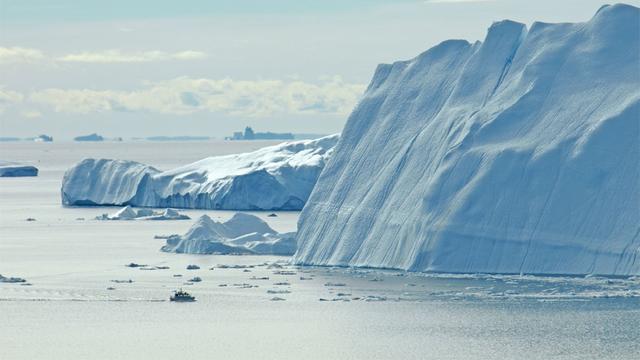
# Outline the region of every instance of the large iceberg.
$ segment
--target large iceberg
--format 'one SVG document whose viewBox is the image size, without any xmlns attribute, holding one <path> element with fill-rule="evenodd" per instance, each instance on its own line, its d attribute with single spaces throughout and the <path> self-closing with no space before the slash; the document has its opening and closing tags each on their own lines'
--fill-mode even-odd
<svg viewBox="0 0 640 360">
<path fill-rule="evenodd" d="M 300 264 L 379 267 L 432 272 L 476 273 L 640 275 L 640 66 L 640 9 L 626 5 L 603 6 L 589 22 L 553 24 L 535 22 L 529 30 L 521 23 L 503 21 L 492 24 L 484 42 L 445 41 L 413 59 L 379 66 L 361 102 L 350 116 L 331 160 L 327 164 L 298 222 L 298 250 L 293 260 Z"/>
<path fill-rule="evenodd" d="M 236 213 L 231 219 L 225 222 L 215 221 L 205 214 L 201 216 L 183 236 L 169 236 L 166 245 L 162 247 L 161 251 L 170 252 L 196 254 L 256 254 L 291 255 L 296 251 L 295 233 L 285 233 L 281 234 L 274 230 L 264 221 L 253 215 L 242 213 Z"/>
<path fill-rule="evenodd" d="M 324 165 L 339 137 L 334 135 L 318 139 L 289 142 L 264 148 L 248 153 L 211 157 L 188 165 L 164 172 L 149 166 L 132 161 L 97 159 L 85 159 L 66 172 L 64 176 L 61 191 L 62 203 L 66 205 L 128 205 L 144 207 L 159 207 L 246 210 L 300 210 L 308 198 Z"/>
<path fill-rule="evenodd" d="M 0 177 L 22 177 L 37 176 L 38 172 L 37 168 L 33 166 L 15 162 L 5 161 L 0 160 Z"/>
</svg>

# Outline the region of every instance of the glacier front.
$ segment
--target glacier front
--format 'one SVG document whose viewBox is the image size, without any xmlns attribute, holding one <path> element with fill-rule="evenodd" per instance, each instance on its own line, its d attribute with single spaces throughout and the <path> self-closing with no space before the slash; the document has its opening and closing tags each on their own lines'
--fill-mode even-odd
<svg viewBox="0 0 640 360">
<path fill-rule="evenodd" d="M 331 135 L 319 139 L 288 142 L 263 148 L 249 153 L 210 157 L 185 166 L 164 172 L 149 166 L 132 161 L 100 159 L 85 159 L 67 171 L 63 178 L 61 196 L 63 205 L 127 205 L 143 207 L 187 208 L 238 210 L 298 210 L 302 209 L 340 135 Z"/>
<path fill-rule="evenodd" d="M 471 273 L 640 275 L 640 9 L 626 5 L 603 6 L 592 19 L 584 23 L 533 23 L 531 27 L 511 21 L 494 22 L 483 42 L 445 41 L 411 60 L 378 67 L 363 99 L 351 114 L 340 139 L 298 221 L 296 264 L 380 267 L 429 272 Z"/>
</svg>

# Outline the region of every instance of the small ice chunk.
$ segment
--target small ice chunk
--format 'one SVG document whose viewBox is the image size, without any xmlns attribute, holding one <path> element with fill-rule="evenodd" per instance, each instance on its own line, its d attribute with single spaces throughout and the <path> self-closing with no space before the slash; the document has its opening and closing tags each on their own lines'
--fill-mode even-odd
<svg viewBox="0 0 640 360">
<path fill-rule="evenodd" d="M 26 280 L 22 278 L 16 277 L 5 277 L 0 274 L 0 283 L 26 283 Z"/>
<path fill-rule="evenodd" d="M 266 291 L 268 292 L 266 293 L 271 294 L 288 294 L 292 292 L 290 290 L 282 289 L 271 289 Z"/>
<path fill-rule="evenodd" d="M 135 263 L 133 262 L 130 263 L 124 266 L 132 268 L 146 267 L 147 265 Z"/>
</svg>

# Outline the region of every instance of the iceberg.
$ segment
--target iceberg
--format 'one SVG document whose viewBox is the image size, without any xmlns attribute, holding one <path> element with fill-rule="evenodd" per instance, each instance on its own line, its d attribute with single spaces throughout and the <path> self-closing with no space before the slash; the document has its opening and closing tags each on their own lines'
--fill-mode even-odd
<svg viewBox="0 0 640 360">
<path fill-rule="evenodd" d="M 423 272 L 596 275 L 631 276 L 640 274 L 640 36 L 640 9 L 627 5 L 603 6 L 592 19 L 584 23 L 533 23 L 531 27 L 511 21 L 494 22 L 483 42 L 446 41 L 410 60 L 378 66 L 365 94 L 349 118 L 334 151 L 298 221 L 298 249 L 292 260 L 298 264 L 389 268 Z"/>
<path fill-rule="evenodd" d="M 15 162 L 4 161 L 0 160 L 0 177 L 23 177 L 38 176 L 38 169 L 33 166 L 19 163 Z"/>
<path fill-rule="evenodd" d="M 318 139 L 288 142 L 247 153 L 207 158 L 188 165 L 164 172 L 149 166 L 132 161 L 99 159 L 85 159 L 67 171 L 63 178 L 61 196 L 63 205 L 129 205 L 143 207 L 161 207 L 238 210 L 301 210 L 308 198 L 323 167 L 340 135 L 332 135 Z"/>
<path fill-rule="evenodd" d="M 170 209 L 168 208 L 161 211 L 154 211 L 150 209 L 134 209 L 128 205 L 113 214 L 106 214 L 106 213 L 96 217 L 96 220 L 181 220 L 190 219 L 189 216 L 180 213 L 174 209 Z"/>
<path fill-rule="evenodd" d="M 83 142 L 88 142 L 86 141 L 93 142 L 98 142 L 103 141 L 105 140 L 103 136 L 99 135 L 96 133 L 91 133 L 93 134 L 78 136 L 74 138 L 74 141 Z"/>
<path fill-rule="evenodd" d="M 26 280 L 22 278 L 18 277 L 5 277 L 0 274 L 0 283 L 26 283 Z"/>
<path fill-rule="evenodd" d="M 52 142 L 54 137 L 43 134 L 40 135 L 34 138 L 33 139 L 34 142 Z"/>
<path fill-rule="evenodd" d="M 292 255 L 296 249 L 295 233 L 287 233 L 281 234 L 274 230 L 265 222 L 256 216 L 244 213 L 236 213 L 230 220 L 223 222 L 215 221 L 205 214 L 201 216 L 183 236 L 170 236 L 166 241 L 166 245 L 161 248 L 162 251 L 169 252 L 195 254 L 259 254 L 282 255 Z"/>
</svg>

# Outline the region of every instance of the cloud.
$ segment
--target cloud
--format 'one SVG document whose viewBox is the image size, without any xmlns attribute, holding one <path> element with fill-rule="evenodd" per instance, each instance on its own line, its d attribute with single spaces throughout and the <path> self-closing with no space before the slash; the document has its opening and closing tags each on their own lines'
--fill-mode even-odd
<svg viewBox="0 0 640 360">
<path fill-rule="evenodd" d="M 206 58 L 206 53 L 191 50 L 171 53 L 162 51 L 124 52 L 120 50 L 104 50 L 106 51 L 88 52 L 84 52 L 68 54 L 57 58 L 58 61 L 67 62 L 98 63 L 137 63 L 161 61 L 174 60 L 196 60 Z"/>
<path fill-rule="evenodd" d="M 33 102 L 50 106 L 57 112 L 80 113 L 111 111 L 146 111 L 167 114 L 189 114 L 200 111 L 219 112 L 234 115 L 257 117 L 279 114 L 312 114 L 323 113 L 344 115 L 351 111 L 365 89 L 365 85 L 346 83 L 339 77 L 330 78 L 317 83 L 311 83 L 298 80 L 257 80 L 253 81 L 225 79 L 197 79 L 182 77 L 162 82 L 151 83 L 139 90 L 126 91 L 77 89 L 47 89 L 30 94 L 29 100 Z"/>
<path fill-rule="evenodd" d="M 21 112 L 22 117 L 30 119 L 34 119 L 42 117 L 42 113 L 40 111 L 34 110 L 26 110 Z"/>
<path fill-rule="evenodd" d="M 15 91 L 7 90 L 0 86 L 0 113 L 2 113 L 10 106 L 19 103 L 23 100 L 24 96 L 20 93 Z"/>
<path fill-rule="evenodd" d="M 44 54 L 40 50 L 28 48 L 16 47 L 0 47 L 0 64 L 5 63 L 33 62 L 38 61 L 44 58 Z"/>
<path fill-rule="evenodd" d="M 84 52 L 72 53 L 56 57 L 37 49 L 18 47 L 0 47 L 0 64 L 17 63 L 29 63 L 57 61 L 62 62 L 89 63 L 140 63 L 175 60 L 182 61 L 206 59 L 207 54 L 200 51 L 190 50 L 175 52 L 168 52 L 156 50 L 148 51 L 126 52 L 118 49 L 90 52 Z"/>
</svg>

